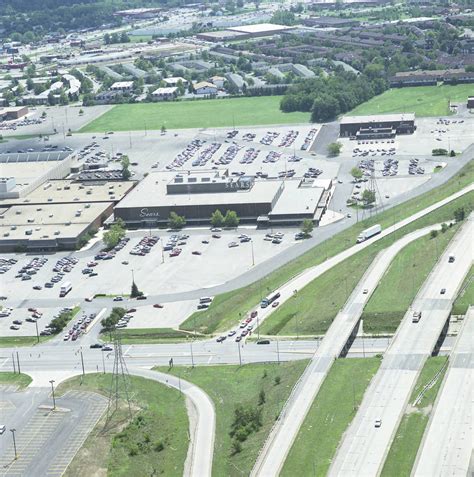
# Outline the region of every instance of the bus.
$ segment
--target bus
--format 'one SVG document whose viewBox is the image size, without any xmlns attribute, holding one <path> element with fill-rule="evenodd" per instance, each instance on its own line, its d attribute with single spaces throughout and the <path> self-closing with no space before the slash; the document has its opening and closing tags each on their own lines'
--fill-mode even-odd
<svg viewBox="0 0 474 477">
<path fill-rule="evenodd" d="M 280 293 L 278 292 L 266 298 L 264 298 L 261 302 L 261 308 L 265 308 L 267 307 L 280 297 Z"/>
<path fill-rule="evenodd" d="M 60 287 L 60 291 L 59 296 L 62 297 L 66 296 L 71 290 L 72 288 L 72 286 L 70 282 L 63 282 Z"/>
</svg>

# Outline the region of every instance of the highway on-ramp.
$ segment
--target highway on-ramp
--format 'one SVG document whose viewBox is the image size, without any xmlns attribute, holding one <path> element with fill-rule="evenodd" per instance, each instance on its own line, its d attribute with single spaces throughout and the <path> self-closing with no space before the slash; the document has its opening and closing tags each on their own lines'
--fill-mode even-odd
<svg viewBox="0 0 474 477">
<path fill-rule="evenodd" d="M 454 349 L 450 357 L 450 366 L 439 394 L 422 443 L 419 450 L 413 473 L 413 477 L 464 477 L 468 475 L 473 475 L 474 470 L 471 458 L 473 449 L 474 363 L 474 308 L 471 307 L 466 315 L 463 326 L 460 332 Z"/>
<path fill-rule="evenodd" d="M 424 284 L 404 318 L 391 344 L 385 354 L 382 364 L 366 392 L 360 407 L 352 423 L 343 438 L 329 471 L 329 476 L 377 476 L 381 470 L 411 393 L 426 360 L 432 353 L 449 317 L 453 301 L 472 263 L 472 251 L 473 221 L 471 216 L 456 235 Z M 412 322 L 413 311 L 422 311 L 421 320 L 417 323 Z M 455 255 L 455 261 L 451 264 L 447 258 L 451 255 Z M 382 421 L 380 426 L 375 425 L 377 420 Z"/>
<path fill-rule="evenodd" d="M 343 353 L 347 344 L 357 327 L 365 305 L 394 258 L 409 243 L 427 234 L 436 227 L 429 226 L 406 235 L 385 250 L 379 253 L 351 295 L 343 309 L 337 315 L 313 357 L 286 404 L 284 410 L 269 436 L 255 464 L 252 475 L 268 477 L 275 476 L 279 474 L 299 430 L 314 400 L 335 359 Z"/>
</svg>

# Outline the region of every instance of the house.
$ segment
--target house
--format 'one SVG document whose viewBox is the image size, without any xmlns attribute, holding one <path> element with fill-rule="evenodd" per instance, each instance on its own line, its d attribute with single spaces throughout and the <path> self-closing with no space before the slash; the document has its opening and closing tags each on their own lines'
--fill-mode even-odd
<svg viewBox="0 0 474 477">
<path fill-rule="evenodd" d="M 227 81 L 240 91 L 242 90 L 245 84 L 245 82 L 242 76 L 238 74 L 234 73 L 226 73 L 225 77 L 226 77 Z"/>
<path fill-rule="evenodd" d="M 181 77 L 170 77 L 168 78 L 163 78 L 162 82 L 163 81 L 166 85 L 166 86 L 171 87 L 178 86 L 179 81 L 180 82 L 184 85 L 182 86 L 186 86 L 188 85 L 188 81 L 185 78 Z"/>
<path fill-rule="evenodd" d="M 209 82 L 215 85 L 218 89 L 222 89 L 224 86 L 225 78 L 221 76 L 214 76 L 209 79 Z"/>
<path fill-rule="evenodd" d="M 113 91 L 128 92 L 133 90 L 133 81 L 121 81 L 113 83 L 109 90 Z"/>
<path fill-rule="evenodd" d="M 213 84 L 208 82 L 202 81 L 204 82 L 199 82 L 194 84 L 193 86 L 195 94 L 204 95 L 210 95 L 217 94 L 218 90 L 218 88 Z"/>
<path fill-rule="evenodd" d="M 157 89 L 151 93 L 153 100 L 160 101 L 172 100 L 176 98 L 178 95 L 178 87 L 162 87 Z"/>
</svg>

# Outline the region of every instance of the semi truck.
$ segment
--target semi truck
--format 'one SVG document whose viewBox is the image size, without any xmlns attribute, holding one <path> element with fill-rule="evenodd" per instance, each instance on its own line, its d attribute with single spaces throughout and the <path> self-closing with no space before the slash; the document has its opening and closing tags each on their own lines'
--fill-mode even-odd
<svg viewBox="0 0 474 477">
<path fill-rule="evenodd" d="M 360 243 L 366 240 L 367 240 L 375 235 L 379 234 L 382 230 L 381 224 L 377 224 L 367 229 L 362 231 L 359 235 L 357 239 L 357 243 Z"/>
<path fill-rule="evenodd" d="M 267 307 L 280 297 L 280 293 L 278 292 L 268 297 L 263 299 L 261 302 L 261 308 L 265 308 Z"/>
<path fill-rule="evenodd" d="M 70 282 L 63 282 L 60 287 L 60 291 L 59 296 L 62 297 L 66 296 L 71 290 L 72 288 L 72 286 Z"/>
</svg>

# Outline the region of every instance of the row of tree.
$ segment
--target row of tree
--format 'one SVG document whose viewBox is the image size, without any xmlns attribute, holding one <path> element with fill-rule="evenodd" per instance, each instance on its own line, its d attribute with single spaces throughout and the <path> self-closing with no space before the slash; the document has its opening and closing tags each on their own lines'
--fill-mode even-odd
<svg viewBox="0 0 474 477">
<path fill-rule="evenodd" d="M 291 86 L 281 101 L 280 109 L 285 112 L 292 112 L 296 111 L 311 112 L 312 121 L 323 122 L 336 118 L 339 114 L 344 113 L 386 90 L 388 86 L 387 82 L 381 78 L 375 78 L 371 79 L 365 75 L 356 75 L 350 72 L 340 72 L 335 75 L 326 78 L 320 77 L 302 81 Z"/>
</svg>

